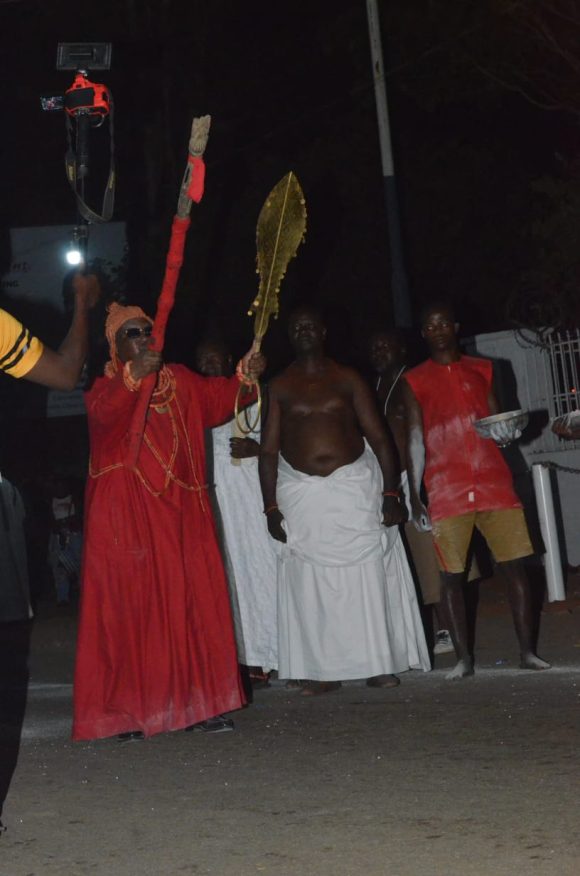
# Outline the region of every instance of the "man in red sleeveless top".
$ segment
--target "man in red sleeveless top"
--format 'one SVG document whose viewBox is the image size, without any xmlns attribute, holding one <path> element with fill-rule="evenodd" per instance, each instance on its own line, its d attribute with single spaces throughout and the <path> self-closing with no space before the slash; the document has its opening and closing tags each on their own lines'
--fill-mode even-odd
<svg viewBox="0 0 580 876">
<path fill-rule="evenodd" d="M 442 574 L 441 605 L 457 653 L 458 664 L 447 678 L 460 678 L 473 674 L 473 656 L 469 649 L 463 586 L 470 545 L 475 527 L 482 533 L 506 582 L 521 655 L 520 667 L 526 669 L 546 669 L 550 666 L 536 655 L 530 593 L 522 559 L 533 552 L 521 504 L 514 491 L 511 474 L 496 443 L 502 444 L 503 437 L 499 432 L 496 441 L 480 437 L 473 426 L 474 421 L 499 412 L 493 388 L 492 362 L 461 355 L 457 338 L 458 326 L 448 305 L 436 304 L 423 310 L 421 330 L 431 353 L 428 360 L 405 374 L 404 394 L 408 420 L 408 464 L 413 522 L 420 531 L 431 530 Z M 428 497 L 428 508 L 423 504 L 420 492 L 423 478 Z"/>
</svg>

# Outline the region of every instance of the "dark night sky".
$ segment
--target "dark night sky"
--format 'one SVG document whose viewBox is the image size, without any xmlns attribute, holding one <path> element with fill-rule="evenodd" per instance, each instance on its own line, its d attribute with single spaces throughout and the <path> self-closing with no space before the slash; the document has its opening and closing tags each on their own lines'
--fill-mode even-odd
<svg viewBox="0 0 580 876">
<path fill-rule="evenodd" d="M 193 224 L 169 344 L 178 357 L 190 359 L 193 338 L 218 330 L 238 351 L 251 337 L 251 324 L 244 315 L 255 290 L 255 222 L 266 193 L 290 168 L 296 171 L 305 191 L 309 215 L 308 239 L 283 284 L 283 311 L 304 298 L 323 305 L 330 317 L 334 353 L 355 362 L 368 326 L 390 320 L 389 257 L 365 9 L 363 0 L 275 2 L 178 2 L 174 0 L 121 0 L 82 5 L 57 0 L 0 2 L 0 41 L 3 71 L 0 98 L 4 124 L 0 219 L 3 232 L 12 225 L 74 223 L 74 209 L 63 173 L 64 129 L 62 118 L 40 113 L 38 94 L 62 91 L 73 77 L 54 70 L 57 41 L 110 40 L 113 44 L 113 69 L 93 76 L 106 82 L 115 96 L 119 179 L 116 218 L 127 221 L 130 246 L 129 297 L 152 308 L 158 291 L 192 115 L 210 111 L 214 121 L 207 154 L 208 176 L 204 204 L 194 209 Z M 557 192 L 551 192 L 552 202 L 539 203 L 535 184 L 542 177 L 560 181 L 579 144 L 574 113 L 544 111 L 476 70 L 492 51 L 495 70 L 527 70 L 526 47 L 504 22 L 479 16 L 480 3 L 379 2 L 385 33 L 389 91 L 407 263 L 415 304 L 436 294 L 452 296 L 468 331 L 507 327 L 506 298 L 529 281 L 529 272 L 547 270 L 538 260 L 537 225 L 556 209 Z M 266 348 L 276 365 L 286 356 L 281 326 L 276 327 Z"/>
</svg>

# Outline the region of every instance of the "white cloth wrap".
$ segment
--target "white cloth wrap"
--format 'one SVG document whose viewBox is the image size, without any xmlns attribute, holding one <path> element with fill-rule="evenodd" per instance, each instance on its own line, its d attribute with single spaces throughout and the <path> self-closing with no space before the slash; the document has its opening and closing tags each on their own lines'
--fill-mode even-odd
<svg viewBox="0 0 580 876">
<path fill-rule="evenodd" d="M 239 661 L 249 666 L 260 666 L 266 671 L 277 668 L 276 553 L 274 542 L 269 535 L 265 518 L 259 481 L 257 458 L 242 459 L 240 465 L 232 465 L 230 442 L 232 435 L 232 422 L 212 429 L 215 492 L 222 520 L 226 551 L 225 564 L 229 583 Z M 249 423 L 254 423 L 256 415 L 256 404 L 248 408 L 247 417 Z M 247 436 L 259 441 L 261 435 L 258 431 Z"/>
<path fill-rule="evenodd" d="M 404 500 L 408 515 L 409 520 L 412 521 L 412 512 L 410 490 L 410 488 L 407 470 L 403 470 L 401 474 L 400 484 L 403 495 Z"/>
<path fill-rule="evenodd" d="M 311 476 L 295 470 L 280 456 L 278 469 L 277 502 L 284 517 L 288 541 L 279 551 L 278 572 L 279 676 L 284 678 L 330 681 L 363 678 L 406 671 L 410 668 L 430 670 L 430 662 L 412 579 L 398 527 L 385 528 L 382 524 L 382 476 L 376 457 L 368 446 L 354 463 L 339 468 L 327 477 Z"/>
</svg>

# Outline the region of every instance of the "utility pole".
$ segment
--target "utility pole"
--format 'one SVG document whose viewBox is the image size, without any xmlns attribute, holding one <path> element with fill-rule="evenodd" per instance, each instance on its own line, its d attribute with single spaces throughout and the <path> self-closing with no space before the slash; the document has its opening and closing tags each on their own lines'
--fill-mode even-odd
<svg viewBox="0 0 580 876">
<path fill-rule="evenodd" d="M 377 0 L 367 0 L 367 14 L 370 42 L 376 105 L 386 206 L 391 265 L 391 286 L 395 326 L 402 328 L 410 328 L 412 323 L 411 307 L 407 276 L 404 261 L 401 233 L 400 213 L 396 185 L 394 162 L 393 158 L 380 28 Z"/>
</svg>

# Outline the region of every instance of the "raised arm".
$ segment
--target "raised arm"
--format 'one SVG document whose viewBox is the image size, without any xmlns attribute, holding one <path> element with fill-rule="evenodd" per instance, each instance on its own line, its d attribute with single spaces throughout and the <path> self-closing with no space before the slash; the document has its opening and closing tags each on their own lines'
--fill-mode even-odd
<svg viewBox="0 0 580 876">
<path fill-rule="evenodd" d="M 352 372 L 353 402 L 357 418 L 362 431 L 377 458 L 382 472 L 384 493 L 391 494 L 383 496 L 383 519 L 386 526 L 395 525 L 405 521 L 404 507 L 399 499 L 400 474 L 396 461 L 394 443 L 377 409 L 375 400 L 364 380 L 356 372 Z"/>
<path fill-rule="evenodd" d="M 421 408 L 409 384 L 403 379 L 402 389 L 407 425 L 407 459 L 411 505 L 413 523 L 418 530 L 424 532 L 431 530 L 431 523 L 427 509 L 421 500 L 421 488 L 425 467 L 425 449 L 423 427 L 423 420 Z"/>
<path fill-rule="evenodd" d="M 134 411 L 140 397 L 139 383 L 150 374 L 159 372 L 163 364 L 161 352 L 145 348 L 131 360 L 131 375 L 135 385 L 132 389 L 125 383 L 123 372 L 119 372 L 113 377 L 100 379 L 85 395 L 85 402 L 92 427 L 104 431 L 107 441 L 115 444 L 126 440 L 130 429 Z"/>
<path fill-rule="evenodd" d="M 273 381 L 269 388 L 267 417 L 263 426 L 259 457 L 259 476 L 268 528 L 270 535 L 275 539 L 282 542 L 287 542 L 286 534 L 282 526 L 283 516 L 278 508 L 276 498 L 276 491 L 279 453 L 280 447 L 280 431 L 281 415 L 280 404 L 276 389 L 276 381 Z"/>
<path fill-rule="evenodd" d="M 57 351 L 45 347 L 38 361 L 24 376 L 27 380 L 58 390 L 73 390 L 77 383 L 88 352 L 88 314 L 99 298 L 100 287 L 96 276 L 77 273 L 73 278 L 74 304 L 73 319 L 68 333 Z"/>
<path fill-rule="evenodd" d="M 257 383 L 266 367 L 266 360 L 262 354 L 254 351 L 253 346 L 237 365 L 236 373 L 231 378 L 217 377 L 204 377 L 190 372 L 191 378 L 196 382 L 197 392 L 202 400 L 202 405 L 204 413 L 204 426 L 212 428 L 225 422 L 233 416 L 236 397 L 239 393 L 238 403 L 242 408 L 254 402 L 257 397 Z M 255 382 L 251 385 L 240 382 L 245 376 Z"/>
</svg>

